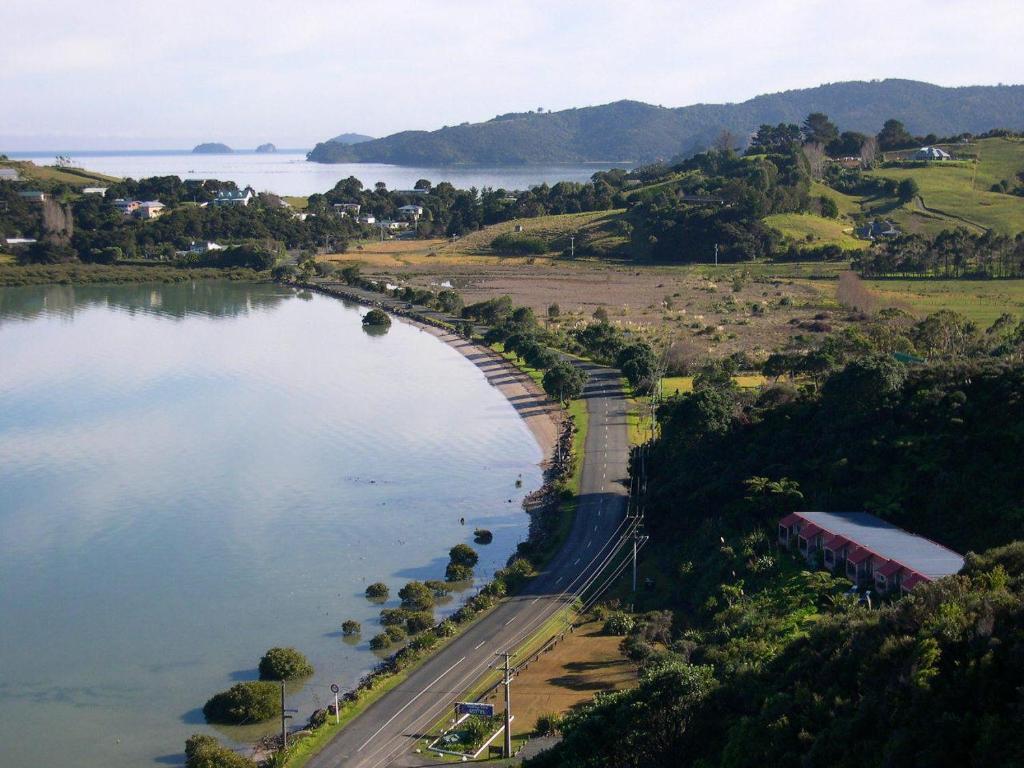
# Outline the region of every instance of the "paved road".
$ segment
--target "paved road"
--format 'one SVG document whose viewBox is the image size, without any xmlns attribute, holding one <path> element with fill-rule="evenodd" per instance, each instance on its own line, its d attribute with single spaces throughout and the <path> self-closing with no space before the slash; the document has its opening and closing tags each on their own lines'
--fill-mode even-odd
<svg viewBox="0 0 1024 768">
<path fill-rule="evenodd" d="M 564 546 L 545 571 L 532 580 L 517 597 L 507 599 L 419 667 L 405 681 L 369 707 L 308 763 L 311 768 L 377 768 L 406 763 L 420 733 L 452 710 L 453 703 L 495 660 L 494 653 L 514 647 L 526 638 L 600 572 L 613 543 L 618 541 L 626 526 L 628 436 L 625 404 L 618 371 L 588 364 L 589 381 L 585 391 L 590 425 L 585 448 L 580 502 L 574 524 Z M 513 713 L 516 702 L 513 684 Z"/>
</svg>

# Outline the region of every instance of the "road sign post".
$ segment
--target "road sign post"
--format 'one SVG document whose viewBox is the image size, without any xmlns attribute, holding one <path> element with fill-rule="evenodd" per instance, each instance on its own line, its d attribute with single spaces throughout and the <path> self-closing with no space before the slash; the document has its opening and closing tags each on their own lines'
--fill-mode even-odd
<svg viewBox="0 0 1024 768">
<path fill-rule="evenodd" d="M 484 717 L 493 717 L 494 713 L 494 705 L 481 702 L 456 702 L 455 709 L 456 716 L 463 715 L 474 715 Z"/>
<path fill-rule="evenodd" d="M 338 699 L 340 689 L 337 684 L 332 684 L 330 687 L 333 694 L 334 694 L 335 704 L 336 724 L 340 723 L 339 697 Z"/>
</svg>

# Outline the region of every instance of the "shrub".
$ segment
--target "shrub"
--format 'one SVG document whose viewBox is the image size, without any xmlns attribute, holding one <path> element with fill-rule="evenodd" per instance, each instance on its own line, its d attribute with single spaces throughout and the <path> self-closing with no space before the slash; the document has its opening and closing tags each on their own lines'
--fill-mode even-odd
<svg viewBox="0 0 1024 768">
<path fill-rule="evenodd" d="M 280 687 L 272 682 L 250 681 L 236 684 L 226 691 L 216 694 L 207 701 L 202 710 L 205 718 L 209 723 L 240 724 L 265 721 L 280 715 Z"/>
<path fill-rule="evenodd" d="M 478 563 L 479 557 L 475 550 L 465 544 L 459 544 L 451 548 L 449 554 L 450 562 L 459 565 L 465 565 L 471 568 Z"/>
<path fill-rule="evenodd" d="M 362 319 L 362 324 L 365 326 L 379 327 L 384 328 L 390 327 L 392 321 L 389 315 L 382 310 L 374 308 L 369 311 Z"/>
<path fill-rule="evenodd" d="M 497 253 L 504 255 L 519 255 L 542 254 L 547 252 L 548 247 L 544 240 L 535 236 L 519 236 L 509 233 L 504 233 L 494 238 L 491 243 L 492 249 Z"/>
<path fill-rule="evenodd" d="M 435 598 L 443 598 L 449 595 L 452 589 L 443 581 L 439 580 L 429 580 L 423 583 L 427 588 L 431 590 Z"/>
<path fill-rule="evenodd" d="M 383 650 L 389 648 L 392 644 L 391 638 L 385 631 L 374 636 L 369 642 L 369 647 L 374 650 Z"/>
<path fill-rule="evenodd" d="M 348 636 L 358 635 L 361 631 L 361 623 L 355 620 L 350 619 L 343 622 L 342 627 L 343 635 Z"/>
<path fill-rule="evenodd" d="M 473 579 L 473 569 L 468 566 L 460 565 L 453 563 L 449 563 L 446 568 L 446 581 L 453 582 L 467 581 Z"/>
<path fill-rule="evenodd" d="M 395 625 L 386 627 L 385 633 L 392 642 L 399 642 L 405 638 L 407 633 L 401 626 Z"/>
<path fill-rule="evenodd" d="M 628 634 L 632 631 L 634 624 L 633 618 L 625 614 L 615 614 L 607 618 L 603 626 L 603 633 L 607 635 L 612 635 L 623 636 Z"/>
<path fill-rule="evenodd" d="M 383 609 L 380 613 L 380 623 L 384 626 L 399 626 L 405 623 L 409 613 L 405 608 L 392 608 L 390 609 Z"/>
<path fill-rule="evenodd" d="M 275 647 L 268 650 L 259 663 L 260 680 L 290 680 L 309 676 L 313 674 L 314 669 L 305 656 L 294 648 Z"/>
<path fill-rule="evenodd" d="M 547 736 L 554 735 L 559 730 L 561 719 L 557 713 L 546 713 L 538 716 L 535 727 L 535 733 L 539 736 Z"/>
<path fill-rule="evenodd" d="M 193 734 L 186 742 L 185 750 L 186 760 L 186 768 L 252 768 L 253 764 L 250 760 L 228 748 L 223 746 L 213 737 L 203 734 Z"/>
<path fill-rule="evenodd" d="M 402 606 L 407 609 L 415 611 L 424 611 L 431 610 L 434 606 L 434 596 L 432 590 L 423 583 L 418 581 L 410 581 L 399 592 L 399 596 L 402 601 Z"/>
<path fill-rule="evenodd" d="M 434 618 L 432 613 L 428 612 L 417 612 L 408 615 L 405 623 L 408 634 L 417 634 L 426 630 L 432 627 L 434 623 Z"/>
<path fill-rule="evenodd" d="M 454 622 L 446 619 L 437 626 L 437 634 L 442 637 L 451 637 L 456 633 L 457 629 Z"/>
<path fill-rule="evenodd" d="M 365 596 L 372 601 L 386 601 L 389 597 L 390 594 L 389 589 L 384 583 L 378 582 L 368 586 L 365 591 Z"/>
<path fill-rule="evenodd" d="M 474 542 L 483 545 L 490 544 L 493 539 L 493 534 L 489 529 L 474 529 Z"/>
</svg>

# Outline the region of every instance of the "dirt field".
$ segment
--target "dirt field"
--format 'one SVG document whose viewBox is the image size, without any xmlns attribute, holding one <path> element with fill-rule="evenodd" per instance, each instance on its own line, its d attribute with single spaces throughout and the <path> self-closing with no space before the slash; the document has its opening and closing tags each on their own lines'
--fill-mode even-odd
<svg viewBox="0 0 1024 768">
<path fill-rule="evenodd" d="M 580 627 L 572 634 L 515 678 L 512 685 L 513 735 L 525 734 L 533 731 L 538 716 L 553 712 L 563 713 L 592 700 L 596 692 L 625 689 L 636 684 L 637 675 L 635 666 L 618 652 L 621 637 L 600 635 L 601 623 L 594 622 Z M 494 700 L 496 713 L 504 712 L 503 689 L 498 689 Z"/>
<path fill-rule="evenodd" d="M 785 276 L 803 273 L 784 264 L 779 269 L 782 276 L 774 277 L 762 268 L 697 266 L 685 267 L 636 266 L 597 261 L 513 258 L 503 259 L 491 256 L 444 256 L 432 249 L 445 241 L 389 241 L 329 258 L 339 262 L 361 262 L 367 275 L 397 284 L 433 288 L 450 285 L 462 294 L 467 304 L 508 293 L 518 305 L 531 306 L 540 318 L 547 318 L 549 306 L 556 303 L 561 311 L 556 323 L 571 326 L 589 321 L 597 307 L 605 307 L 611 321 L 665 346 L 675 342 L 689 349 L 693 357 L 722 357 L 741 350 L 760 358 L 802 335 L 813 336 L 842 327 L 846 314 L 836 305 L 834 282 Z"/>
</svg>

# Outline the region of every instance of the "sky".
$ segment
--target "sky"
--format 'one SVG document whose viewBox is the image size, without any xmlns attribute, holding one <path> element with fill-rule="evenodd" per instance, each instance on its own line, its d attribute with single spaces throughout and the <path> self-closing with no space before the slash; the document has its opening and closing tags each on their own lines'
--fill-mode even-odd
<svg viewBox="0 0 1024 768">
<path fill-rule="evenodd" d="M 950 86 L 1024 82 L 1024 4 L 1019 0 L 922 0 L 839 2 L 832 0 L 690 1 L 606 0 L 423 0 L 417 3 L 351 2 L 336 0 L 212 3 L 207 0 L 134 0 L 0 0 L 0 151 L 187 148 L 203 141 L 220 141 L 241 149 L 269 141 L 281 148 L 305 148 L 344 131 L 380 136 L 406 129 L 432 129 L 540 107 L 551 110 L 600 104 L 626 98 L 667 106 L 742 101 L 759 94 L 840 81 L 900 77 Z"/>
</svg>

